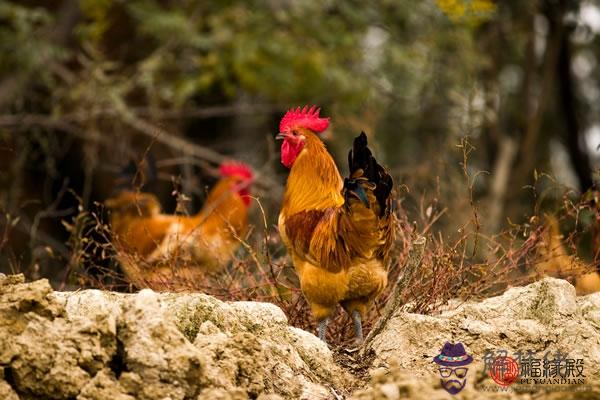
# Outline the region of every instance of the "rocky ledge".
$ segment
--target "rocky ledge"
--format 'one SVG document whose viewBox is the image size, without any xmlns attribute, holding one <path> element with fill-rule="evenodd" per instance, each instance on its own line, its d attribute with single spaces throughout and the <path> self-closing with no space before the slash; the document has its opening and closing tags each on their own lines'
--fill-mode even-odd
<svg viewBox="0 0 600 400">
<path fill-rule="evenodd" d="M 207 295 L 195 293 L 156 293 L 147 289 L 135 294 L 122 294 L 96 290 L 54 292 L 45 279 L 25 284 L 22 276 L 0 276 L 0 399 L 76 399 L 80 400 L 181 399 L 350 399 L 537 398 L 599 398 L 600 392 L 600 293 L 576 298 L 574 288 L 565 281 L 549 278 L 525 287 L 512 288 L 502 295 L 476 303 L 463 303 L 432 317 L 396 311 L 381 332 L 358 352 L 335 355 L 312 334 L 289 326 L 283 312 L 273 304 L 250 302 L 223 302 Z M 560 351 L 570 358 L 583 360 L 584 385 L 561 386 L 549 384 L 522 390 L 517 382 L 504 391 L 484 372 L 484 356 L 502 350 L 510 354 L 530 351 L 539 356 Z M 442 389 L 436 366 L 432 361 L 446 341 L 462 343 L 474 360 L 469 366 L 466 387 L 454 397 Z"/>
</svg>

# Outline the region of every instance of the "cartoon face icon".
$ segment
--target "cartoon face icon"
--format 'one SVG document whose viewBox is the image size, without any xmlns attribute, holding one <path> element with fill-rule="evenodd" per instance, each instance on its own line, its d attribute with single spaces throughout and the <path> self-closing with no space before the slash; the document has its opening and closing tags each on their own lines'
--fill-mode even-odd
<svg viewBox="0 0 600 400">
<path fill-rule="evenodd" d="M 442 387 L 447 391 L 452 394 L 456 394 L 461 391 L 464 387 L 466 383 L 466 376 L 469 368 L 463 367 L 446 367 L 440 366 L 439 369 L 441 380 Z"/>
<path fill-rule="evenodd" d="M 439 372 L 441 379 L 441 384 L 443 388 L 451 394 L 457 394 L 464 388 L 466 384 L 468 368 L 466 366 L 473 361 L 472 357 L 466 353 L 464 347 L 460 342 L 455 344 L 446 342 L 439 355 L 438 355 L 432 360 L 439 365 Z"/>
</svg>

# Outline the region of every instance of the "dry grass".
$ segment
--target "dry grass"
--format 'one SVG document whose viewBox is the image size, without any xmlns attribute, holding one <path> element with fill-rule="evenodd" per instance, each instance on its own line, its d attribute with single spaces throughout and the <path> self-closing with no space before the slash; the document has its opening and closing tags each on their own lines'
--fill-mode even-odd
<svg viewBox="0 0 600 400">
<path fill-rule="evenodd" d="M 499 294 L 508 287 L 526 284 L 538 278 L 534 265 L 553 255 L 540 250 L 547 227 L 544 223 L 542 209 L 557 216 L 563 230 L 572 232 L 561 239 L 566 253 L 575 254 L 580 250 L 593 260 L 589 243 L 599 238 L 597 225 L 600 215 L 596 199 L 585 196 L 579 199 L 571 192 L 564 189 L 561 204 L 543 204 L 546 195 L 535 193 L 533 212 L 524 224 L 511 224 L 503 231 L 490 235 L 482 231 L 482 218 L 473 194 L 478 172 L 470 172 L 467 166 L 470 147 L 462 141 L 464 192 L 444 195 L 438 178 L 432 193 L 412 194 L 402 186 L 397 209 L 398 235 L 389 270 L 389 285 L 373 306 L 364 322 L 365 334 L 381 316 L 397 282 L 401 282 L 400 300 L 404 310 L 417 313 L 432 314 L 449 307 L 455 307 L 462 302 Z M 265 207 L 256 198 L 259 220 L 244 238 L 239 238 L 240 246 L 231 263 L 217 273 L 203 275 L 195 280 L 177 276 L 178 259 L 168 260 L 176 272 L 157 286 L 158 290 L 186 290 L 201 291 L 226 301 L 245 300 L 272 302 L 280 307 L 288 317 L 290 324 L 314 332 L 317 326 L 310 314 L 309 308 L 299 288 L 299 282 L 283 244 L 275 228 L 267 222 L 275 220 L 277 210 Z M 76 216 L 62 222 L 70 234 L 66 250 L 57 255 L 66 265 L 59 289 L 94 288 L 130 292 L 137 290 L 124 276 L 119 265 L 119 258 L 127 260 L 141 269 L 150 268 L 134 256 L 121 253 L 113 245 L 105 211 L 101 204 L 96 203 L 86 210 L 81 204 Z M 348 346 L 353 335 L 352 323 L 340 307 L 328 330 L 329 343 Z M 417 274 L 406 274 L 405 267 L 414 238 L 421 236 L 428 240 Z M 0 252 L 5 247 L 8 236 L 16 224 L 13 217 L 6 214 L 0 222 Z M 564 277 L 572 281 L 585 271 L 568 270 Z M 587 270 L 598 267 L 597 262 L 584 264 Z"/>
<path fill-rule="evenodd" d="M 401 296 L 405 311 L 429 314 L 465 301 L 499 294 L 508 287 L 532 282 L 537 277 L 530 265 L 539 261 L 539 243 L 546 228 L 538 217 L 531 218 L 530 223 L 513 226 L 505 231 L 490 237 L 481 234 L 475 223 L 471 222 L 459 229 L 455 238 L 446 239 L 432 228 L 440 217 L 439 213 L 423 213 L 425 219 L 410 223 L 403 207 L 398 207 L 399 234 L 389 273 L 389 285 L 377 301 L 363 324 L 367 333 L 380 316 L 399 277 L 403 284 Z M 165 281 L 162 290 L 187 290 L 200 291 L 227 301 L 244 300 L 272 302 L 282 308 L 292 325 L 314 332 L 317 324 L 311 317 L 309 308 L 299 288 L 299 282 L 278 233 L 267 225 L 267 215 L 258 201 L 263 223 L 261 229 L 254 229 L 244 238 L 239 238 L 241 245 L 231 264 L 218 273 L 207 274 L 196 280 L 184 279 Z M 69 244 L 72 254 L 69 266 L 70 283 L 80 287 L 92 287 L 131 292 L 136 289 L 123 278 L 116 261 L 117 252 L 110 242 L 110 229 L 103 221 L 99 206 L 97 212 L 82 212 L 67 226 L 73 235 Z M 332 344 L 349 345 L 353 335 L 351 321 L 340 307 L 329 328 L 328 339 Z M 404 277 L 404 266 L 410 251 L 412 241 L 415 236 L 426 236 L 427 244 L 418 273 Z M 576 246 L 577 232 L 564 239 L 567 246 Z M 568 219 L 571 214 L 565 213 L 563 219 Z M 143 269 L 143 261 L 136 260 Z M 177 265 L 177 260 L 172 260 L 172 265 Z"/>
</svg>

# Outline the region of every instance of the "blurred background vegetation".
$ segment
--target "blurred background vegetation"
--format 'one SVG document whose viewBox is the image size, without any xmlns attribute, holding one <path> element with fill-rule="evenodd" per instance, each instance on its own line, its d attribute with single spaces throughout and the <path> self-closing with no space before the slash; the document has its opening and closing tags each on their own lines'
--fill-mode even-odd
<svg viewBox="0 0 600 400">
<path fill-rule="evenodd" d="M 449 242 L 469 228 L 482 237 L 492 237 L 519 224 L 517 236 L 525 241 L 543 212 L 570 214 L 566 229 L 580 230 L 583 239 L 577 244 L 584 260 L 592 263 L 597 252 L 592 240 L 596 223 L 594 211 L 584 203 L 592 197 L 600 160 L 600 1 L 532 0 L 442 0 L 412 1 L 272 0 L 226 1 L 176 0 L 4 0 L 0 6 L 0 272 L 24 271 L 30 278 L 48 277 L 56 287 L 66 282 L 65 266 L 105 263 L 104 246 L 88 248 L 94 220 L 101 226 L 104 220 L 99 204 L 113 193 L 116 173 L 132 159 L 138 161 L 150 152 L 157 159 L 160 181 L 150 189 L 159 195 L 166 211 L 175 210 L 178 192 L 188 196 L 187 209 L 196 211 L 214 180 L 214 166 L 227 157 L 249 162 L 259 172 L 258 194 L 273 231 L 287 171 L 280 165 L 277 145 L 273 139 L 281 116 L 290 106 L 317 104 L 333 119 L 327 143 L 344 173 L 346 153 L 354 136 L 364 129 L 370 136 L 378 159 L 390 167 L 399 185 L 402 212 L 418 232 L 427 232 Z M 491 249 L 472 241 L 474 261 L 482 261 Z M 255 206 L 254 222 L 263 220 Z"/>
</svg>

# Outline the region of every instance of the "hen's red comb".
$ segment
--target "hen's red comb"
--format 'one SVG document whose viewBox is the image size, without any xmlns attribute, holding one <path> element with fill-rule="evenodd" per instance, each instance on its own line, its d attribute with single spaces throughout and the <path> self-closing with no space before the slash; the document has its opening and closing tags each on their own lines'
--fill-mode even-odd
<svg viewBox="0 0 600 400">
<path fill-rule="evenodd" d="M 254 175 L 251 168 L 247 165 L 241 162 L 237 161 L 226 161 L 221 164 L 219 168 L 219 174 L 223 177 L 237 176 L 247 180 L 254 180 Z"/>
<path fill-rule="evenodd" d="M 329 125 L 329 118 L 319 118 L 320 109 L 313 105 L 309 110 L 307 105 L 301 109 L 300 107 L 288 110 L 281 120 L 280 124 L 279 131 L 283 133 L 289 132 L 298 127 L 303 127 L 317 133 L 323 132 Z"/>
</svg>

